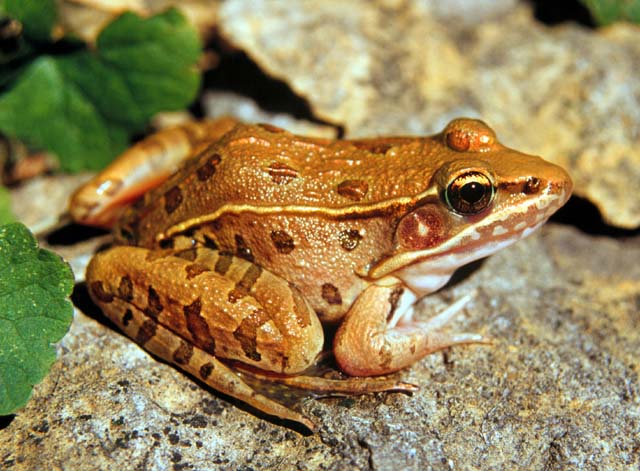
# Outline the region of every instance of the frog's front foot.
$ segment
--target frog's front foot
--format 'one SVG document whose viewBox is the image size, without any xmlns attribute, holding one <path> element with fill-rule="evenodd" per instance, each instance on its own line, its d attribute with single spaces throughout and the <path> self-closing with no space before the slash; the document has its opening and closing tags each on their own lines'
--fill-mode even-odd
<svg viewBox="0 0 640 471">
<path fill-rule="evenodd" d="M 402 313 L 398 314 L 398 310 L 408 305 L 415 297 L 401 286 L 371 286 L 362 293 L 351 308 L 336 335 L 334 343 L 334 352 L 340 368 L 349 375 L 358 376 L 372 376 L 390 373 L 406 367 L 432 352 L 455 345 L 473 343 L 490 343 L 488 339 L 478 334 L 468 333 L 448 333 L 440 330 L 473 298 L 471 294 L 460 299 L 439 314 L 425 322 L 415 322 L 411 320 L 411 305 Z"/>
</svg>

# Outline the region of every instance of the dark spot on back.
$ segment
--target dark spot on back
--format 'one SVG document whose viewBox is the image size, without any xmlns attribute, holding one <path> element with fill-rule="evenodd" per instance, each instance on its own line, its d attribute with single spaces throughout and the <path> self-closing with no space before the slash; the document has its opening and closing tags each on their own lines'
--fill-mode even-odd
<svg viewBox="0 0 640 471">
<path fill-rule="evenodd" d="M 340 195 L 353 201 L 360 201 L 367 194 L 368 190 L 368 183 L 363 180 L 346 180 L 337 185 L 337 191 Z"/>
<path fill-rule="evenodd" d="M 169 214 L 173 213 L 180 205 L 183 200 L 181 189 L 177 185 L 169 190 L 164 194 L 165 202 L 165 211 Z"/>
<path fill-rule="evenodd" d="M 342 300 L 341 295 L 337 287 L 329 283 L 322 284 L 322 297 L 328 304 L 333 305 L 338 305 L 342 304 Z"/>
<path fill-rule="evenodd" d="M 286 184 L 298 177 L 298 171 L 283 163 L 275 161 L 270 164 L 267 168 L 267 172 L 271 177 L 273 182 L 277 184 Z"/>
<path fill-rule="evenodd" d="M 131 278 L 126 275 L 121 278 L 120 283 L 118 289 L 118 297 L 128 302 L 132 301 L 133 297 L 133 284 Z"/>
<path fill-rule="evenodd" d="M 339 240 L 341 245 L 343 249 L 347 251 L 351 251 L 355 249 L 359 244 L 363 237 L 361 235 L 358 230 L 353 229 L 351 230 L 347 230 L 341 231 L 338 235 Z"/>
<path fill-rule="evenodd" d="M 290 253 L 295 249 L 295 244 L 293 238 L 286 232 L 282 230 L 271 231 L 271 239 L 279 253 L 286 254 Z"/>
<path fill-rule="evenodd" d="M 148 291 L 148 302 L 147 306 L 144 310 L 145 314 L 156 319 L 160 313 L 163 309 L 163 306 L 161 302 L 158 294 L 152 286 L 149 286 Z"/>
<path fill-rule="evenodd" d="M 205 181 L 209 179 L 214 174 L 216 170 L 216 166 L 221 162 L 221 156 L 215 152 L 201 167 L 198 168 L 196 172 L 198 180 Z"/>
<path fill-rule="evenodd" d="M 95 281 L 90 284 L 90 290 L 94 297 L 98 299 L 100 302 L 107 303 L 111 303 L 115 297 L 110 293 L 105 291 L 103 283 L 100 281 Z"/>
</svg>

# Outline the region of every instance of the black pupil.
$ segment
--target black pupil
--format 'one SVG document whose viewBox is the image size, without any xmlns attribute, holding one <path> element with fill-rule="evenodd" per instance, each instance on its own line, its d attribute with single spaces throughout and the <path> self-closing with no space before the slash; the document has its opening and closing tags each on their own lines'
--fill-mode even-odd
<svg viewBox="0 0 640 471">
<path fill-rule="evenodd" d="M 474 204 L 481 200 L 484 196 L 485 192 L 485 187 L 477 182 L 471 182 L 462 186 L 460 190 L 460 195 L 461 199 L 470 204 Z"/>
</svg>

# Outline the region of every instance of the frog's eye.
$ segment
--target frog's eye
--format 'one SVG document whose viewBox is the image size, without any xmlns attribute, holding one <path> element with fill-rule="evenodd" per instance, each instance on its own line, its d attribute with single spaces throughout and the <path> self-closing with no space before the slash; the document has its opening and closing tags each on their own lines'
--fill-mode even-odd
<svg viewBox="0 0 640 471">
<path fill-rule="evenodd" d="M 466 215 L 478 213 L 488 207 L 492 200 L 495 193 L 495 187 L 489 178 L 482 173 L 475 171 L 471 171 L 460 175 L 453 179 L 444 192 L 444 198 L 449 207 L 461 214 Z"/>
</svg>

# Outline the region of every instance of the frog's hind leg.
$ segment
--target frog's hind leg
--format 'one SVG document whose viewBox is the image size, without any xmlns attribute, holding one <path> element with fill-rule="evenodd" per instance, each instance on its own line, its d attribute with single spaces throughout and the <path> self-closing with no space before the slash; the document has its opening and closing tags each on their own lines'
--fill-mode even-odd
<svg viewBox="0 0 640 471">
<path fill-rule="evenodd" d="M 416 385 L 409 383 L 392 379 L 380 378 L 371 378 L 353 377 L 341 379 L 326 378 L 321 376 L 300 375 L 290 376 L 277 376 L 258 372 L 254 370 L 250 370 L 241 365 L 235 367 L 245 374 L 261 380 L 273 382 L 295 388 L 312 391 L 315 393 L 332 395 L 333 394 L 346 394 L 353 395 L 366 394 L 380 392 L 398 392 L 411 393 L 420 389 Z"/>
<path fill-rule="evenodd" d="M 106 168 L 74 193 L 71 198 L 69 206 L 69 214 L 74 221 L 86 225 L 110 228 L 118 217 L 122 208 L 152 188 L 157 186 L 176 170 L 183 160 L 192 155 L 199 147 L 216 141 L 239 123 L 234 118 L 221 118 L 220 120 L 192 122 L 164 129 L 142 140 L 124 152 Z"/>
<path fill-rule="evenodd" d="M 302 415 L 256 392 L 219 359 L 246 361 L 258 368 L 283 373 L 301 371 L 313 361 L 322 347 L 323 337 L 319 322 L 303 299 L 283 280 L 263 271 L 248 261 L 203 248 L 177 252 L 171 250 L 153 251 L 138 247 L 117 246 L 96 254 L 88 266 L 86 275 L 88 291 L 94 301 L 117 326 L 144 348 L 200 379 L 215 389 L 240 400 L 268 414 L 299 423 L 313 431 L 313 423 Z"/>
<path fill-rule="evenodd" d="M 186 342 L 153 319 L 134 306 L 128 304 L 122 306 L 124 314 L 118 321 L 119 327 L 131 338 L 144 348 L 152 352 L 166 361 L 174 364 L 184 371 L 202 381 L 212 388 L 237 399 L 267 414 L 282 419 L 302 424 L 311 431 L 315 431 L 315 424 L 305 416 L 290 409 L 279 403 L 256 392 L 248 385 L 231 369 L 206 351 Z M 115 298 L 114 303 L 119 302 Z"/>
</svg>

